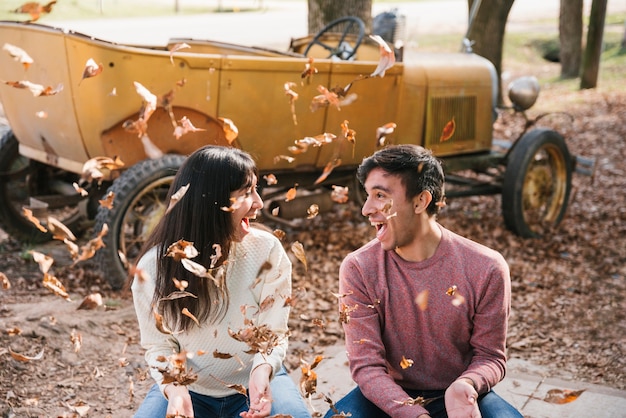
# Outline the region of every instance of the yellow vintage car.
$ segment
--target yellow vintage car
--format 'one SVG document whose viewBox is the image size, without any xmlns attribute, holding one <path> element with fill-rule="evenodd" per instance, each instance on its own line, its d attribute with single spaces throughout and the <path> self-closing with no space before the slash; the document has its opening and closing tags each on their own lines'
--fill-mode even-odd
<svg viewBox="0 0 626 418">
<path fill-rule="evenodd" d="M 97 253 L 100 266 L 114 287 L 121 287 L 127 269 L 123 258 L 131 259 L 164 209 L 164 197 L 175 172 L 189 152 L 207 143 L 234 146 L 252 153 L 263 176 L 273 174 L 279 182 L 266 188 L 266 216 L 285 223 L 307 215 L 307 208 L 315 202 L 322 210 L 332 209 L 331 189 L 333 185 L 351 188 L 351 198 L 360 198 L 354 171 L 363 158 L 386 144 L 415 143 L 430 149 L 445 162 L 449 196 L 501 193 L 505 225 L 518 234 L 527 237 L 540 235 L 545 225 L 557 225 L 566 211 L 575 161 L 561 135 L 553 130 L 531 129 L 510 144 L 491 136 L 496 113 L 496 74 L 491 62 L 470 52 L 417 54 L 405 61 L 402 51 L 379 37 L 367 35 L 361 20 L 350 16 L 331 23 L 317 34 L 293 40 L 287 52 L 214 41 L 180 38 L 159 46 L 120 45 L 47 25 L 0 21 L 0 98 L 9 124 L 0 141 L 0 227 L 17 239 L 33 242 L 51 238 L 51 233 L 43 233 L 24 215 L 26 209 L 45 226 L 51 216 L 76 232 L 92 224 L 96 235 L 106 223 L 105 247 Z M 533 105 L 539 90 L 533 77 L 515 81 L 508 94 L 519 112 Z M 297 185 L 297 198 L 285 203 L 284 193 Z M 108 195 L 113 197 L 112 205 L 101 205 Z M 481 177 L 465 176 L 466 172 L 481 173 Z"/>
</svg>

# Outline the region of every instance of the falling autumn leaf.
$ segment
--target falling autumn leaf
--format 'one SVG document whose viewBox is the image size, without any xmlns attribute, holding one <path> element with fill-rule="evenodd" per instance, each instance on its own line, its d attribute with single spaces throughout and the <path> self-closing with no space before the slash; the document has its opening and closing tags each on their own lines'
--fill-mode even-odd
<svg viewBox="0 0 626 418">
<path fill-rule="evenodd" d="M 141 137 L 141 141 L 144 148 L 144 151 L 147 157 L 154 160 L 161 158 L 164 154 L 152 141 L 147 134 Z"/>
<path fill-rule="evenodd" d="M 103 69 L 102 63 L 97 63 L 91 58 L 89 58 L 86 63 L 83 72 L 82 77 L 79 83 L 83 81 L 84 79 L 93 77 L 98 75 L 102 73 Z"/>
<path fill-rule="evenodd" d="M 406 369 L 412 367 L 414 363 L 414 361 L 410 359 L 405 358 L 405 356 L 402 356 L 402 358 L 400 362 L 400 365 L 402 369 Z"/>
<path fill-rule="evenodd" d="M 377 147 L 383 147 L 386 143 L 386 139 L 387 135 L 392 134 L 397 126 L 396 123 L 390 122 L 377 128 L 376 133 L 376 143 Z"/>
<path fill-rule="evenodd" d="M 455 132 L 456 125 L 454 117 L 452 117 L 452 119 L 446 123 L 443 129 L 439 140 L 440 142 L 444 142 L 448 140 L 452 137 Z"/>
<path fill-rule="evenodd" d="M 317 67 L 316 69 L 313 65 L 314 61 L 313 57 L 309 57 L 308 60 L 309 61 L 305 64 L 305 68 L 301 74 L 301 78 L 303 79 L 303 82 L 313 77 L 311 76 L 318 73 Z"/>
<path fill-rule="evenodd" d="M 198 250 L 194 247 L 193 243 L 182 239 L 177 241 L 169 246 L 166 251 L 165 256 L 174 258 L 174 260 L 178 262 L 186 258 L 190 259 L 195 257 L 199 254 Z"/>
<path fill-rule="evenodd" d="M 238 129 L 231 119 L 219 117 L 218 120 L 222 121 L 222 128 L 225 134 L 226 139 L 230 145 L 238 136 Z"/>
<path fill-rule="evenodd" d="M 17 13 L 29 14 L 31 18 L 29 22 L 34 22 L 38 20 L 42 14 L 47 14 L 51 12 L 53 7 L 57 2 L 57 0 L 53 0 L 42 6 L 39 2 L 28 2 L 23 4 L 13 11 Z"/>
<path fill-rule="evenodd" d="M 77 193 L 78 193 L 83 197 L 87 196 L 89 194 L 87 190 L 80 186 L 78 183 L 74 182 L 72 184 Z"/>
<path fill-rule="evenodd" d="M 295 184 L 294 187 L 290 188 L 286 193 L 285 200 L 285 202 L 288 202 L 294 199 L 295 199 L 297 192 L 297 184 Z"/>
<path fill-rule="evenodd" d="M 268 186 L 276 185 L 279 182 L 274 174 L 266 174 L 268 175 L 264 175 L 263 178 L 266 182 Z"/>
<path fill-rule="evenodd" d="M 331 200 L 337 203 L 343 204 L 348 202 L 349 198 L 349 188 L 347 187 L 342 186 L 332 185 Z"/>
<path fill-rule="evenodd" d="M 52 88 L 51 86 L 45 87 L 42 85 L 30 82 L 31 81 L 23 80 L 21 81 L 4 81 L 4 84 L 8 85 L 15 88 L 24 89 L 28 89 L 35 97 L 44 96 L 51 96 L 57 94 L 63 90 L 63 84 L 59 84 L 56 88 Z"/>
<path fill-rule="evenodd" d="M 284 85 L 284 89 L 285 93 L 289 99 L 290 108 L 294 125 L 298 125 L 295 107 L 295 103 L 299 96 L 293 89 L 296 85 L 295 83 L 291 82 L 286 82 Z"/>
<path fill-rule="evenodd" d="M 191 46 L 189 44 L 185 43 L 176 43 L 170 50 L 170 60 L 172 65 L 174 65 L 173 54 L 173 53 L 186 48 L 191 48 Z"/>
<path fill-rule="evenodd" d="M 392 67 L 395 63 L 395 55 L 385 40 L 379 35 L 370 35 L 370 38 L 376 42 L 379 46 L 380 56 L 379 62 L 375 71 L 368 77 L 384 77 L 386 71 Z"/>
<path fill-rule="evenodd" d="M 285 155 L 277 155 L 279 156 L 275 156 L 273 161 L 274 161 L 275 164 L 279 162 L 280 160 L 284 160 L 288 162 L 289 163 L 291 163 L 295 161 L 295 158 Z"/>
<path fill-rule="evenodd" d="M 166 213 L 170 212 L 173 207 L 181 200 L 186 193 L 189 188 L 190 184 L 189 183 L 185 185 L 180 187 L 170 198 L 170 200 Z"/>
<path fill-rule="evenodd" d="M 316 204 L 311 204 L 307 210 L 307 219 L 312 219 L 316 217 L 319 213 L 319 206 Z"/>
<path fill-rule="evenodd" d="M 16 46 L 12 45 L 8 43 L 5 43 L 2 49 L 8 52 L 11 57 L 16 61 L 22 64 L 26 71 L 34 61 L 24 50 Z"/>
<path fill-rule="evenodd" d="M 321 183 L 331 174 L 334 169 L 340 165 L 341 165 L 341 159 L 337 158 L 333 160 L 328 162 L 324 168 L 322 174 L 315 180 L 314 184 L 316 185 Z"/>
<path fill-rule="evenodd" d="M 200 324 L 197 318 L 186 308 L 186 307 L 182 309 L 181 313 L 186 316 L 193 320 L 196 324 L 196 325 L 200 326 Z"/>
<path fill-rule="evenodd" d="M 100 185 L 102 181 L 112 178 L 112 173 L 120 170 L 125 165 L 121 159 L 116 155 L 114 158 L 98 156 L 88 160 L 83 164 L 82 171 L 82 180 L 89 182 L 92 180 L 96 180 Z"/>
<path fill-rule="evenodd" d="M 39 268 L 42 273 L 47 273 L 54 262 L 53 258 L 40 252 L 34 250 L 28 251 L 32 256 L 34 261 L 38 264 Z"/>
<path fill-rule="evenodd" d="M 106 198 L 102 199 L 98 200 L 98 201 L 100 205 L 101 206 L 110 210 L 113 209 L 113 205 L 115 197 L 115 193 L 113 191 L 109 191 L 105 197 Z"/>
<path fill-rule="evenodd" d="M 306 256 L 303 245 L 298 241 L 296 241 L 292 243 L 291 248 L 292 251 L 298 260 L 303 263 L 306 271 L 307 269 L 307 261 Z"/>
<path fill-rule="evenodd" d="M 47 219 L 47 225 L 49 232 L 53 235 L 53 239 L 61 240 L 62 241 L 66 239 L 72 241 L 76 241 L 76 237 L 68 227 L 54 217 L 48 216 Z"/>
<path fill-rule="evenodd" d="M 57 295 L 62 297 L 66 300 L 71 302 L 70 297 L 62 283 L 54 276 L 44 272 L 43 286 L 47 288 Z"/>
<path fill-rule="evenodd" d="M 429 292 L 427 289 L 418 293 L 418 294 L 415 299 L 415 302 L 421 311 L 425 311 L 427 309 L 428 303 Z"/>
<path fill-rule="evenodd" d="M 41 223 L 39 219 L 34 216 L 32 210 L 29 209 L 25 207 L 22 208 L 22 213 L 26 218 L 29 221 L 39 230 L 44 233 L 47 233 L 48 231 Z"/>
<path fill-rule="evenodd" d="M 195 132 L 206 131 L 206 129 L 200 128 L 196 128 L 189 119 L 184 115 L 183 118 L 179 121 L 181 125 L 177 125 L 174 131 L 174 136 L 177 140 L 181 138 L 181 136 L 186 134 L 190 132 Z"/>
</svg>

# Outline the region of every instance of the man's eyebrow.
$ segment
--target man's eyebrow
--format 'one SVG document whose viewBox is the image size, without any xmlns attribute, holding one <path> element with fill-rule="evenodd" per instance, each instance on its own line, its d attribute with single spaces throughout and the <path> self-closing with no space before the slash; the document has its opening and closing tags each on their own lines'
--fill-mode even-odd
<svg viewBox="0 0 626 418">
<path fill-rule="evenodd" d="M 390 193 L 390 189 L 384 186 L 377 185 L 373 185 L 375 186 L 370 187 L 370 191 L 382 191 L 386 193 Z"/>
</svg>

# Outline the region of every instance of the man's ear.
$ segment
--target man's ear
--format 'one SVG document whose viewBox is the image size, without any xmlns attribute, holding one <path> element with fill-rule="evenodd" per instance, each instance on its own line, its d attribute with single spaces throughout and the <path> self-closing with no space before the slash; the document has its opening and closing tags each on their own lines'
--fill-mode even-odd
<svg viewBox="0 0 626 418">
<path fill-rule="evenodd" d="M 424 212 L 425 212 L 432 200 L 432 195 L 428 190 L 424 190 L 413 198 L 414 213 L 418 214 Z"/>
</svg>

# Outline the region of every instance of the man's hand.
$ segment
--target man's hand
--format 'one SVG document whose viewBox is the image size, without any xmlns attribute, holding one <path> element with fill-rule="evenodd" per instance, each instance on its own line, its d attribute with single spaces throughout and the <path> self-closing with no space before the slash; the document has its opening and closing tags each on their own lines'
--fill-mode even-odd
<svg viewBox="0 0 626 418">
<path fill-rule="evenodd" d="M 251 373 L 249 383 L 249 395 L 250 407 L 248 411 L 240 414 L 241 418 L 257 418 L 268 417 L 271 411 L 272 397 L 269 380 L 272 370 L 271 366 L 268 364 L 261 364 L 254 369 Z"/>
<path fill-rule="evenodd" d="M 445 401 L 446 411 L 449 418 L 481 418 L 481 414 L 478 407 L 478 401 L 477 403 L 478 394 L 471 383 L 466 379 L 461 378 L 453 382 L 448 388 L 445 393 Z"/>
<path fill-rule="evenodd" d="M 193 418 L 194 416 L 193 408 L 191 398 L 187 386 L 168 384 L 165 388 L 164 393 L 168 401 L 168 405 L 166 415 L 168 417 L 178 417 Z"/>
</svg>

